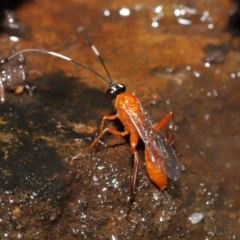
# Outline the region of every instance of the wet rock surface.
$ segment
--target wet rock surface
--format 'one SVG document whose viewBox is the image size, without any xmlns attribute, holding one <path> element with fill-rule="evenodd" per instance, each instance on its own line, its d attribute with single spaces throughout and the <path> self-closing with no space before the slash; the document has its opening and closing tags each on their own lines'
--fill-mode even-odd
<svg viewBox="0 0 240 240">
<path fill-rule="evenodd" d="M 0 130 L 0 239 L 7 239 L 206 239 L 236 239 L 240 238 L 239 225 L 239 175 L 240 165 L 239 156 L 240 130 L 239 99 L 240 91 L 239 38 L 225 30 L 234 8 L 233 2 L 221 1 L 194 1 L 189 5 L 180 1 L 162 1 L 160 6 L 158 1 L 150 0 L 147 4 L 134 1 L 123 1 L 116 3 L 105 1 L 64 1 L 56 2 L 29 0 L 15 11 L 16 16 L 31 29 L 31 36 L 27 38 L 14 38 L 3 32 L 0 37 L 2 56 L 8 55 L 13 46 L 18 50 L 26 48 L 41 48 L 59 52 L 89 66 L 105 76 L 103 68 L 84 40 L 89 36 L 101 53 L 114 81 L 125 84 L 129 92 L 134 92 L 156 122 L 169 111 L 174 111 L 177 128 L 175 139 L 175 147 L 183 170 L 180 180 L 175 182 L 169 180 L 168 189 L 178 211 L 172 213 L 164 196 L 159 189 L 155 187 L 146 174 L 144 164 L 144 146 L 140 141 L 139 148 L 140 161 L 134 201 L 131 208 L 130 221 L 126 221 L 127 200 L 129 192 L 133 162 L 133 158 L 129 151 L 129 139 L 106 134 L 93 155 L 88 155 L 71 163 L 66 161 L 68 157 L 76 154 L 83 148 L 89 145 L 96 135 L 103 116 L 115 113 L 114 105 L 105 96 L 107 84 L 88 71 L 63 60 L 37 53 L 29 53 L 25 54 L 29 82 L 38 87 L 32 97 L 25 93 L 18 95 L 7 91 L 5 104 L 1 105 Z M 202 220 L 193 225 L 189 218 L 194 213 L 204 214 Z M 118 121 L 107 123 L 121 130 L 123 125 Z M 231 40 L 231 46 L 226 49 L 224 44 Z M 215 61 L 207 61 L 207 57 L 214 57 Z"/>
</svg>

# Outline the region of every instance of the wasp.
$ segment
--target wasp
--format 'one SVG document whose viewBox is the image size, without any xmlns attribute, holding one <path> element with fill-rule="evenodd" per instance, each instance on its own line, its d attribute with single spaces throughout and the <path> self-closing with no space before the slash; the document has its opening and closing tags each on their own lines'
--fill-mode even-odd
<svg viewBox="0 0 240 240">
<path fill-rule="evenodd" d="M 106 82 L 109 87 L 106 92 L 106 96 L 113 101 L 117 112 L 114 115 L 104 116 L 101 123 L 99 133 L 91 145 L 83 150 L 78 154 L 67 159 L 72 161 L 77 159 L 96 146 L 103 135 L 107 132 L 117 136 L 130 136 L 130 151 L 134 158 L 133 174 L 132 175 L 130 191 L 129 203 L 132 201 L 136 183 L 137 170 L 139 161 L 137 147 L 140 137 L 145 145 L 145 155 L 146 171 L 151 181 L 162 190 L 166 197 L 171 207 L 174 208 L 171 198 L 166 191 L 168 178 L 177 181 L 180 176 L 180 165 L 176 154 L 173 148 L 175 125 L 174 116 L 172 112 L 167 113 L 161 120 L 156 123 L 155 124 L 137 97 L 132 93 L 126 91 L 126 86 L 123 84 L 116 84 L 112 79 L 96 47 L 91 42 L 91 47 L 100 60 L 110 80 L 107 80 L 101 75 L 90 68 L 70 58 L 55 52 L 38 49 L 28 49 L 22 50 L 5 59 L 5 61 L 8 61 L 14 57 L 25 52 L 33 51 L 52 55 L 74 63 L 92 72 Z M 105 121 L 117 119 L 118 118 L 124 126 L 124 131 L 119 131 L 111 127 L 104 127 Z M 160 130 L 165 130 L 165 136 L 164 136 Z M 127 211 L 130 212 L 130 206 Z"/>
<path fill-rule="evenodd" d="M 99 133 L 91 145 L 70 159 L 72 160 L 76 159 L 83 155 L 98 144 L 101 137 L 107 132 L 109 132 L 114 135 L 123 137 L 129 135 L 130 137 L 130 151 L 134 157 L 134 163 L 130 191 L 129 203 L 131 201 L 134 193 L 139 159 L 137 148 L 139 137 L 141 138 L 145 145 L 145 159 L 146 171 L 149 177 L 164 193 L 171 207 L 174 208 L 172 201 L 166 190 L 167 184 L 167 176 L 176 182 L 180 176 L 180 165 L 176 154 L 173 148 L 175 125 L 174 116 L 172 112 L 167 113 L 161 120 L 154 124 L 153 121 L 134 93 L 126 92 L 126 86 L 122 84 L 115 84 L 110 75 L 103 61 L 103 60 L 95 46 L 91 44 L 93 50 L 100 60 L 110 80 L 110 81 L 105 80 L 109 87 L 105 95 L 111 100 L 113 100 L 117 112 L 113 115 L 103 117 Z M 119 131 L 113 128 L 108 127 L 104 128 L 104 124 L 106 120 L 113 120 L 118 118 L 124 126 L 124 131 Z M 166 137 L 163 136 L 160 131 L 161 129 L 165 129 Z M 169 135 L 168 126 L 169 121 L 171 125 L 171 132 Z M 129 207 L 128 212 L 131 211 Z"/>
</svg>

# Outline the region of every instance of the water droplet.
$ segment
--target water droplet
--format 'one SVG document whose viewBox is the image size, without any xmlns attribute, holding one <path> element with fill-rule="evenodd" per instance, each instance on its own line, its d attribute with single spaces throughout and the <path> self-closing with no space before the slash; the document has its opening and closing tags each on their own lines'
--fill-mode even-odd
<svg viewBox="0 0 240 240">
<path fill-rule="evenodd" d="M 154 193 L 153 195 L 153 199 L 156 200 L 158 200 L 158 194 Z"/>
<path fill-rule="evenodd" d="M 193 22 L 188 19 L 182 18 L 178 18 L 177 20 L 179 24 L 185 25 L 189 25 Z"/>
<path fill-rule="evenodd" d="M 213 92 L 214 97 L 218 97 L 218 93 L 217 90 L 214 89 L 212 92 Z"/>
<path fill-rule="evenodd" d="M 191 66 L 186 66 L 186 70 L 189 71 L 191 70 Z"/>
<path fill-rule="evenodd" d="M 117 240 L 117 239 L 113 234 L 111 237 L 111 240 Z"/>
<path fill-rule="evenodd" d="M 206 66 L 207 68 L 210 67 L 210 63 L 208 62 L 206 62 L 205 64 L 205 68 Z"/>
<path fill-rule="evenodd" d="M 151 25 L 152 25 L 153 28 L 155 28 L 159 26 L 159 23 L 154 21 L 153 21 Z"/>
<path fill-rule="evenodd" d="M 18 40 L 20 39 L 16 36 L 10 36 L 10 40 L 14 42 L 20 41 Z"/>
<path fill-rule="evenodd" d="M 205 21 L 208 19 L 209 15 L 210 14 L 206 11 L 205 10 L 200 18 L 200 21 L 204 22 Z"/>
<path fill-rule="evenodd" d="M 200 73 L 196 71 L 194 71 L 193 74 L 195 77 L 200 77 Z"/>
<path fill-rule="evenodd" d="M 106 17 L 110 16 L 111 13 L 110 12 L 108 9 L 104 9 L 103 12 L 104 16 L 106 16 Z"/>
<path fill-rule="evenodd" d="M 156 12 L 154 13 L 160 13 L 162 10 L 162 6 L 160 5 L 156 7 L 154 11 Z"/>
<path fill-rule="evenodd" d="M 174 11 L 174 15 L 178 17 L 179 15 L 180 17 L 180 9 L 175 9 Z"/>
<path fill-rule="evenodd" d="M 231 75 L 231 78 L 235 79 L 236 78 L 236 74 L 235 73 L 231 73 L 230 77 Z"/>
<path fill-rule="evenodd" d="M 129 16 L 130 14 L 130 9 L 129 9 L 125 7 L 123 9 L 122 7 L 119 11 L 119 14 L 122 16 Z"/>
<path fill-rule="evenodd" d="M 136 4 L 134 7 L 135 12 L 136 11 L 140 11 L 143 7 L 143 5 L 141 4 Z"/>
<path fill-rule="evenodd" d="M 82 26 L 80 26 L 77 28 L 77 32 L 81 32 L 85 30 L 86 29 Z"/>
<path fill-rule="evenodd" d="M 203 219 L 203 214 L 201 213 L 194 213 L 189 217 L 189 221 L 190 220 L 192 224 L 195 224 L 199 222 Z"/>
<path fill-rule="evenodd" d="M 213 29 L 214 27 L 215 26 L 211 23 L 209 24 L 208 25 L 208 29 Z"/>
</svg>

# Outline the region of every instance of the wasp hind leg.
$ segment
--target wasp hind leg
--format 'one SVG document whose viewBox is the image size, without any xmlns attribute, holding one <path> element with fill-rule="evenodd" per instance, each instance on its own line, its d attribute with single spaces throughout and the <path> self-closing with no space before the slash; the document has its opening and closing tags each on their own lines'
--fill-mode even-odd
<svg viewBox="0 0 240 240">
<path fill-rule="evenodd" d="M 165 129 L 165 133 L 166 135 L 165 137 L 168 143 L 172 145 L 174 143 L 174 139 L 175 123 L 174 116 L 172 112 L 169 112 L 158 122 L 152 125 L 152 129 L 157 132 L 158 131 L 163 128 Z M 169 122 L 169 120 L 171 125 L 166 124 Z M 170 133 L 169 135 L 169 131 L 170 129 Z M 170 125 L 171 129 L 169 127 Z"/>
<path fill-rule="evenodd" d="M 129 215 L 131 208 L 131 204 L 133 200 L 133 195 L 135 188 L 137 172 L 138 164 L 139 160 L 138 156 L 138 152 L 137 152 L 136 148 L 138 141 L 139 138 L 137 133 L 131 133 L 130 138 L 130 151 L 134 156 L 134 164 L 131 183 L 130 189 L 130 193 L 129 200 L 127 206 L 127 216 L 126 214 L 127 219 L 129 219 Z"/>
</svg>

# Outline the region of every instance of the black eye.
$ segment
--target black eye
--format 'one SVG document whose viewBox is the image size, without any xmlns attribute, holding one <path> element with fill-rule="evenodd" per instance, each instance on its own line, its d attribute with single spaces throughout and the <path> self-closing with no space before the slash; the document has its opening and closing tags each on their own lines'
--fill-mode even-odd
<svg viewBox="0 0 240 240">
<path fill-rule="evenodd" d="M 116 96 L 126 91 L 126 89 L 125 85 L 121 84 L 116 84 L 118 85 L 114 85 L 109 88 L 106 92 L 107 97 L 112 100 L 113 100 L 117 97 Z"/>
<path fill-rule="evenodd" d="M 110 100 L 114 100 L 115 99 L 117 95 L 115 89 L 110 88 L 106 91 L 106 95 Z"/>
<path fill-rule="evenodd" d="M 117 84 L 116 86 L 116 90 L 115 90 L 117 95 L 126 91 L 126 86 L 122 84 Z"/>
</svg>

